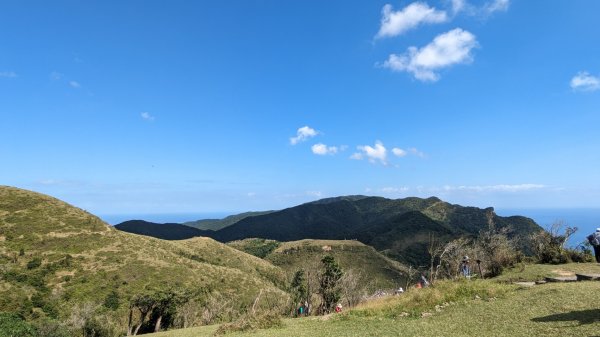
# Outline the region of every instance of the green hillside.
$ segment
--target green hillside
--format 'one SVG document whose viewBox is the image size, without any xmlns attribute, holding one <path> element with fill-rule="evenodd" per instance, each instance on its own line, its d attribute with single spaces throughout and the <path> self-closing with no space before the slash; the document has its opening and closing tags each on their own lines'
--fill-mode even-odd
<svg viewBox="0 0 600 337">
<path fill-rule="evenodd" d="M 526 239 L 533 233 L 543 229 L 532 220 L 523 216 L 502 217 L 495 214 L 493 208 L 482 209 L 451 204 L 434 197 L 425 199 L 413 197 L 401 199 L 388 199 L 380 197 L 350 196 L 324 199 L 277 211 L 264 214 L 245 217 L 216 231 L 203 231 L 182 225 L 170 224 L 164 226 L 137 221 L 134 226 L 117 225 L 117 228 L 130 232 L 166 239 L 179 239 L 196 236 L 207 236 L 222 242 L 238 241 L 248 238 L 259 238 L 286 242 L 306 239 L 337 240 L 354 239 L 371 246 L 402 263 L 418 266 L 428 265 L 429 259 L 427 248 L 431 234 L 443 242 L 461 237 L 475 237 L 483 230 L 488 229 L 491 221 L 499 228 L 510 228 L 509 237 L 521 237 L 519 249 L 529 254 L 530 245 Z"/>
<path fill-rule="evenodd" d="M 85 305 L 94 308 L 95 316 L 104 320 L 102 324 L 126 333 L 130 298 L 171 288 L 185 292 L 196 304 L 199 311 L 207 303 L 216 299 L 229 304 L 218 313 L 214 313 L 213 320 L 230 319 L 251 305 L 259 292 L 269 294 L 270 301 L 286 301 L 287 295 L 282 289 L 286 280 L 283 271 L 267 262 L 207 238 L 198 238 L 182 241 L 165 241 L 118 231 L 87 212 L 45 195 L 9 187 L 0 187 L 0 276 L 0 312 L 16 312 L 31 320 L 49 318 L 65 321 Z"/>
<path fill-rule="evenodd" d="M 491 220 L 500 228 L 508 227 L 512 229 L 510 236 L 528 237 L 532 233 L 543 229 L 532 220 L 521 216 L 501 217 L 495 214 L 492 208 L 483 209 L 450 204 L 434 197 L 423 199 L 414 197 L 401 199 L 388 199 L 380 197 L 340 197 L 301 205 L 265 215 L 246 218 L 211 235 L 215 239 L 224 242 L 252 237 L 283 241 L 293 241 L 305 239 L 323 239 L 332 240 L 355 239 L 363 243 L 374 247 L 401 262 L 418 266 L 425 265 L 429 259 L 426 248 L 431 234 L 442 240 L 449 240 L 464 236 L 477 236 L 481 230 L 487 229 Z M 527 249 L 527 243 L 522 241 L 522 249 Z"/>
<path fill-rule="evenodd" d="M 371 247 L 357 241 L 349 240 L 306 240 L 282 243 L 278 247 L 265 257 L 266 260 L 291 273 L 299 269 L 308 269 L 319 264 L 324 255 L 330 255 L 334 257 L 344 271 L 353 273 L 359 278 L 360 286 L 369 294 L 378 289 L 396 289 L 405 284 L 407 275 L 407 268 L 399 263 L 384 256 Z"/>
<path fill-rule="evenodd" d="M 196 228 L 202 230 L 209 230 L 216 231 L 224 228 L 234 224 L 248 217 L 257 216 L 267 214 L 274 212 L 275 211 L 259 211 L 257 212 L 246 212 L 238 214 L 228 216 L 222 219 L 205 219 L 194 221 L 187 222 L 183 223 L 183 225 Z"/>
</svg>

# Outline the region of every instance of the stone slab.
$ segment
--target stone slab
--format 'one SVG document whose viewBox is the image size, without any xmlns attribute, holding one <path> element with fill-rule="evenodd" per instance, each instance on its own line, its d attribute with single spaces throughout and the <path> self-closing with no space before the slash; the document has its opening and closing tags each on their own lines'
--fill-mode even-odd
<svg viewBox="0 0 600 337">
<path fill-rule="evenodd" d="M 599 281 L 600 279 L 600 274 L 576 274 L 577 280 L 580 281 L 586 281 L 590 280 L 595 281 Z"/>
<path fill-rule="evenodd" d="M 548 282 L 576 282 L 578 281 L 577 276 L 568 276 L 566 277 L 547 277 L 544 279 Z"/>
<path fill-rule="evenodd" d="M 526 287 L 530 287 L 536 285 L 536 283 L 534 282 L 514 282 L 513 284 Z"/>
</svg>

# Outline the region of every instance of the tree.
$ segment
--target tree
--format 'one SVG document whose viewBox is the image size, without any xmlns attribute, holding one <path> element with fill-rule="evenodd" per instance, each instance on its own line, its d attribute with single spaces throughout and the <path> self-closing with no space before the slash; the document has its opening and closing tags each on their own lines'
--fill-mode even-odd
<svg viewBox="0 0 600 337">
<path fill-rule="evenodd" d="M 295 311 L 296 304 L 301 303 L 308 301 L 308 292 L 307 281 L 305 276 L 305 272 L 302 268 L 295 273 L 290 285 L 291 289 L 292 300 L 293 310 Z"/>
<path fill-rule="evenodd" d="M 338 286 L 338 282 L 343 275 L 343 272 L 336 261 L 331 255 L 326 255 L 321 261 L 325 269 L 320 279 L 320 287 L 319 292 L 322 298 L 321 308 L 323 313 L 330 313 L 340 299 L 341 297 L 341 292 Z"/>
<path fill-rule="evenodd" d="M 150 326 L 144 326 L 144 323 L 155 325 L 151 331 L 158 332 L 164 324 L 165 317 L 169 318 L 168 326 L 170 325 L 176 313 L 177 307 L 184 303 L 187 297 L 184 292 L 173 288 L 158 290 L 147 293 L 134 296 L 130 302 L 130 307 L 128 329 L 128 335 L 137 335 L 143 325 L 145 331 L 149 330 Z M 133 330 L 133 320 L 134 308 L 139 312 L 139 322 Z"/>
<path fill-rule="evenodd" d="M 350 307 L 356 306 L 362 300 L 365 295 L 365 287 L 362 286 L 365 282 L 366 277 L 360 271 L 358 272 L 354 270 L 347 270 L 341 278 L 339 282 L 341 292 L 345 301 L 347 302 L 347 306 Z"/>
<path fill-rule="evenodd" d="M 167 316 L 172 317 L 176 314 L 177 307 L 184 303 L 187 296 L 185 296 L 184 292 L 173 289 L 175 288 L 170 288 L 170 289 L 159 291 L 154 294 L 155 304 L 153 310 L 153 314 L 156 318 L 154 332 L 158 332 L 161 328 L 161 324 L 163 323 L 163 319 Z"/>
<path fill-rule="evenodd" d="M 128 336 L 132 335 L 137 335 L 141 327 L 145 323 L 147 315 L 151 312 L 155 305 L 155 299 L 149 294 L 140 294 L 133 297 L 130 302 L 130 307 L 128 329 Z M 133 316 L 134 308 L 138 310 L 140 315 L 139 322 L 133 331 Z"/>
</svg>

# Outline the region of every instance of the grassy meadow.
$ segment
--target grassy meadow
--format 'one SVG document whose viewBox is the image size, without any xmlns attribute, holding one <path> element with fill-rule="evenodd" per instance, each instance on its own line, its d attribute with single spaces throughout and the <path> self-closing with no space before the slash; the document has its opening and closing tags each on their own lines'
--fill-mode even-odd
<svg viewBox="0 0 600 337">
<path fill-rule="evenodd" d="M 344 313 L 321 317 L 285 319 L 281 327 L 247 332 L 228 332 L 225 336 L 253 336 L 257 337 L 282 336 L 487 336 L 597 336 L 600 328 L 600 307 L 597 300 L 600 282 L 552 283 L 530 287 L 521 287 L 492 280 L 474 280 L 454 282 L 439 282 L 435 287 L 411 291 L 402 295 L 383 298 L 368 302 Z M 218 326 L 206 326 L 197 328 L 170 331 L 149 335 L 153 337 L 191 337 L 212 336 Z"/>
</svg>

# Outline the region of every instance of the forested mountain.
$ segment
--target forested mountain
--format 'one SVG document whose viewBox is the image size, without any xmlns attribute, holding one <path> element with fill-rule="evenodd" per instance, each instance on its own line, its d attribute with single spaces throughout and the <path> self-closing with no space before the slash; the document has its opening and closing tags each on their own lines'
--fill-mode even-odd
<svg viewBox="0 0 600 337">
<path fill-rule="evenodd" d="M 202 230 L 211 230 L 215 231 L 227 227 L 248 217 L 257 216 L 267 214 L 274 212 L 275 211 L 262 211 L 258 212 L 246 212 L 229 216 L 222 219 L 206 219 L 194 221 L 186 222 L 182 225 L 193 227 Z"/>
<path fill-rule="evenodd" d="M 217 231 L 207 231 L 202 234 L 223 242 L 253 238 L 261 238 L 282 241 L 293 241 L 305 239 L 323 239 L 334 240 L 355 239 L 386 253 L 399 261 L 414 264 L 421 264 L 427 259 L 426 246 L 431 234 L 442 240 L 448 240 L 462 236 L 475 236 L 492 224 L 500 228 L 511 227 L 511 235 L 525 237 L 541 228 L 531 219 L 519 216 L 501 217 L 495 214 L 492 208 L 483 209 L 450 204 L 434 197 L 424 199 L 415 197 L 400 199 L 390 199 L 379 197 L 351 196 L 325 199 L 300 205 L 275 212 L 244 218 L 233 224 Z M 133 230 L 137 233 L 148 232 L 141 226 Z"/>
</svg>

